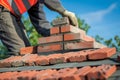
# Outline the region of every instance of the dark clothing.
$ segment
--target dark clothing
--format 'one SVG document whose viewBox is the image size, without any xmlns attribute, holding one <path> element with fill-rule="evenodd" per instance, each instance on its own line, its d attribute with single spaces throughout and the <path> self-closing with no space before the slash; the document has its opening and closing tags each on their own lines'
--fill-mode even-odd
<svg viewBox="0 0 120 80">
<path fill-rule="evenodd" d="M 4 8 L 0 8 L 1 12 L 0 13 L 0 38 L 2 42 L 8 49 L 8 54 L 13 55 L 18 55 L 19 53 L 20 48 L 28 46 L 30 46 L 30 44 L 28 38 L 27 39 L 25 28 L 22 22 L 21 22 L 20 18 L 16 17 L 12 14 L 6 9 Z M 31 8 L 29 9 L 28 13 L 30 17 L 30 19 L 31 21 L 38 33 L 43 35 L 44 36 L 49 36 L 50 34 L 50 30 L 49 30 L 51 27 L 49 23 L 46 19 L 45 14 L 43 10 L 44 3 L 49 9 L 56 11 L 60 11 L 58 12 L 60 13 L 65 10 L 60 4 L 59 0 L 39 0 L 39 2 Z"/>
<path fill-rule="evenodd" d="M 30 44 L 27 38 L 25 33 L 25 29 L 24 26 L 20 20 L 16 20 L 18 19 L 15 17 L 4 8 L 0 14 L 0 38 L 2 42 L 7 48 L 9 53 L 7 54 L 11 55 L 15 55 L 13 54 L 17 55 L 19 54 L 19 50 L 21 47 L 30 46 Z"/>
</svg>

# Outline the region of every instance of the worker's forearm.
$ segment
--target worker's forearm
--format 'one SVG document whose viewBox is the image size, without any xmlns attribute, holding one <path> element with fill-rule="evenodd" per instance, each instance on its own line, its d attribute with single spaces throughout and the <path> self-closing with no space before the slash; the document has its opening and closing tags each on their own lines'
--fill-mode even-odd
<svg viewBox="0 0 120 80">
<path fill-rule="evenodd" d="M 65 10 L 63 6 L 61 4 L 59 0 L 44 0 L 44 4 L 50 9 L 54 11 L 61 13 L 60 14 L 64 12 Z"/>
</svg>

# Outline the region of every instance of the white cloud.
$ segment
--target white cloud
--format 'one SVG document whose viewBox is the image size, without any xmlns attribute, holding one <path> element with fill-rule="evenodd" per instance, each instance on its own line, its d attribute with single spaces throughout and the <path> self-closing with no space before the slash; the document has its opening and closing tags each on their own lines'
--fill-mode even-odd
<svg viewBox="0 0 120 80">
<path fill-rule="evenodd" d="M 95 12 L 91 12 L 86 14 L 81 15 L 81 18 L 85 20 L 87 23 L 91 24 L 97 22 L 99 22 L 103 20 L 105 15 L 109 14 L 111 12 L 116 8 L 117 4 L 115 3 L 114 3 L 107 8 L 108 9 L 100 10 Z"/>
</svg>

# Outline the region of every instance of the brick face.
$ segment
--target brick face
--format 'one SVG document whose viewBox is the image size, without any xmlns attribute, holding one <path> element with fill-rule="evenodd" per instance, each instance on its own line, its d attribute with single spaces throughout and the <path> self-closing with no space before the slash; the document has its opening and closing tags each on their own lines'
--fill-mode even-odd
<svg viewBox="0 0 120 80">
<path fill-rule="evenodd" d="M 83 39 L 83 35 L 79 33 L 66 33 L 68 34 L 64 34 L 64 41 L 76 40 L 80 40 Z"/>
<path fill-rule="evenodd" d="M 88 57 L 88 59 L 92 60 L 105 59 L 109 57 L 110 57 L 116 53 L 116 49 L 114 48 L 103 48 L 93 51 L 89 52 Z"/>
<path fill-rule="evenodd" d="M 94 42 L 92 41 L 81 41 L 79 42 L 66 42 L 64 46 L 66 50 L 79 49 L 92 48 L 94 48 Z"/>
<path fill-rule="evenodd" d="M 36 53 L 37 51 L 37 46 L 31 46 L 29 47 L 25 47 L 20 49 L 20 54 L 23 55 L 30 53 Z"/>
<path fill-rule="evenodd" d="M 47 45 L 43 46 L 45 45 L 39 46 L 38 47 L 37 51 L 38 53 L 41 52 L 45 52 L 54 51 L 63 50 L 63 48 L 62 44 L 50 44 L 52 45 Z"/>
<path fill-rule="evenodd" d="M 65 59 L 62 54 L 50 54 L 52 55 L 48 55 L 47 57 L 49 60 L 50 65 L 51 64 L 55 64 L 62 63 L 66 62 Z"/>
<path fill-rule="evenodd" d="M 60 34 L 60 27 L 53 27 L 50 29 L 50 33 L 51 35 L 56 34 Z"/>
<path fill-rule="evenodd" d="M 100 79 L 101 80 L 105 80 L 109 78 L 107 77 L 110 77 L 116 70 L 116 66 L 112 65 L 114 66 L 107 65 L 103 65 L 96 68 L 96 69 L 92 71 L 87 75 L 88 79 L 89 80 L 93 79 L 96 80 Z"/>
<path fill-rule="evenodd" d="M 53 43 L 51 42 L 55 43 L 53 42 L 59 42 L 63 41 L 63 36 L 61 35 L 55 35 L 53 36 L 45 37 L 39 38 L 39 44 L 48 43 Z"/>
<path fill-rule="evenodd" d="M 86 35 L 85 31 L 71 25 L 65 25 L 61 27 L 61 33 L 69 32 L 70 33 L 79 33 L 83 35 Z"/>
</svg>

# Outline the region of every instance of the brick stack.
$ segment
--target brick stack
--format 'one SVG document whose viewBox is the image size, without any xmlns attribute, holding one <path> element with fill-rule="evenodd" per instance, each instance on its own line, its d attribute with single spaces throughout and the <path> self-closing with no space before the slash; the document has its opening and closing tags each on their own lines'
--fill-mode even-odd
<svg viewBox="0 0 120 80">
<path fill-rule="evenodd" d="M 93 61 L 99 60 L 106 59 L 112 56 L 116 53 L 116 48 L 100 48 L 102 49 L 92 50 L 87 50 L 72 52 L 67 52 L 63 54 L 58 53 L 56 54 L 43 55 L 33 54 L 27 54 L 23 56 L 13 56 L 8 58 L 1 61 L 0 62 L 0 68 L 9 67 L 13 67 L 28 66 L 36 66 L 51 65 L 61 63 L 65 63 L 78 62 L 89 61 L 93 60 L 91 61 L 95 60 Z"/>
<path fill-rule="evenodd" d="M 69 25 L 69 22 L 67 18 L 59 18 L 61 19 L 57 19 L 53 21 L 53 25 L 54 27 L 50 29 L 50 32 L 51 36 L 47 37 L 45 37 L 39 38 L 39 45 L 37 49 L 37 52 L 40 53 L 45 52 L 60 51 L 72 50 L 79 49 L 94 48 L 100 48 L 105 47 L 105 46 L 101 44 L 96 42 L 92 37 L 86 35 L 85 31 L 71 25 Z"/>
<path fill-rule="evenodd" d="M 12 56 L 8 58 L 1 60 L 0 61 L 0 68 L 2 71 L 0 74 L 0 80 L 106 80 L 110 77 L 111 77 L 114 72 L 116 72 L 116 70 L 120 69 L 120 67 L 119 67 L 115 65 L 110 65 L 110 64 L 98 66 L 86 66 L 82 67 L 66 68 L 68 65 L 61 69 L 62 68 L 56 69 L 57 68 L 52 69 L 40 70 L 35 69 L 36 67 L 33 66 L 39 66 L 43 67 L 46 66 L 46 67 L 57 64 L 60 65 L 62 65 L 58 63 L 71 63 L 79 63 L 85 61 L 94 61 L 92 62 L 99 60 L 107 59 L 114 55 L 116 52 L 116 48 L 109 48 L 101 44 L 96 42 L 92 37 L 86 35 L 85 31 L 82 30 L 76 27 L 69 25 L 69 22 L 67 18 L 62 18 L 53 21 L 53 25 L 54 27 L 50 29 L 51 36 L 47 37 L 43 37 L 39 39 L 39 44 L 38 46 L 34 46 L 22 48 L 20 49 L 20 53 L 21 55 L 19 56 Z M 34 67 L 34 68 L 35 70 L 28 69 L 28 71 L 25 70 L 28 66 Z M 41 53 L 45 54 L 44 53 L 48 52 L 49 54 L 50 55 L 41 55 Z M 3 68 L 6 71 L 10 69 L 11 72 L 3 72 Z M 23 69 L 22 71 L 20 71 L 16 69 L 19 68 L 22 67 L 21 69 Z M 117 59 L 119 62 L 120 60 L 120 54 Z M 60 52 L 51 54 L 49 53 L 51 52 Z M 12 71 L 14 69 L 17 71 Z M 88 50 L 83 50 L 83 49 L 87 49 Z M 61 52 L 63 52 L 63 53 L 59 53 Z M 39 52 L 40 54 L 40 55 L 38 54 Z M 22 55 L 24 55 L 25 56 L 21 56 Z"/>
<path fill-rule="evenodd" d="M 0 76 L 0 80 L 108 80 L 108 78 L 116 71 L 116 67 L 114 64 L 113 66 L 109 65 L 100 65 L 102 66 L 97 66 L 93 67 L 87 66 L 80 68 L 72 68 L 58 69 L 60 70 L 53 69 L 55 70 L 50 69 L 38 71 L 26 71 L 16 72 L 18 71 L 14 72 L 9 72 L 1 73 Z"/>
</svg>

